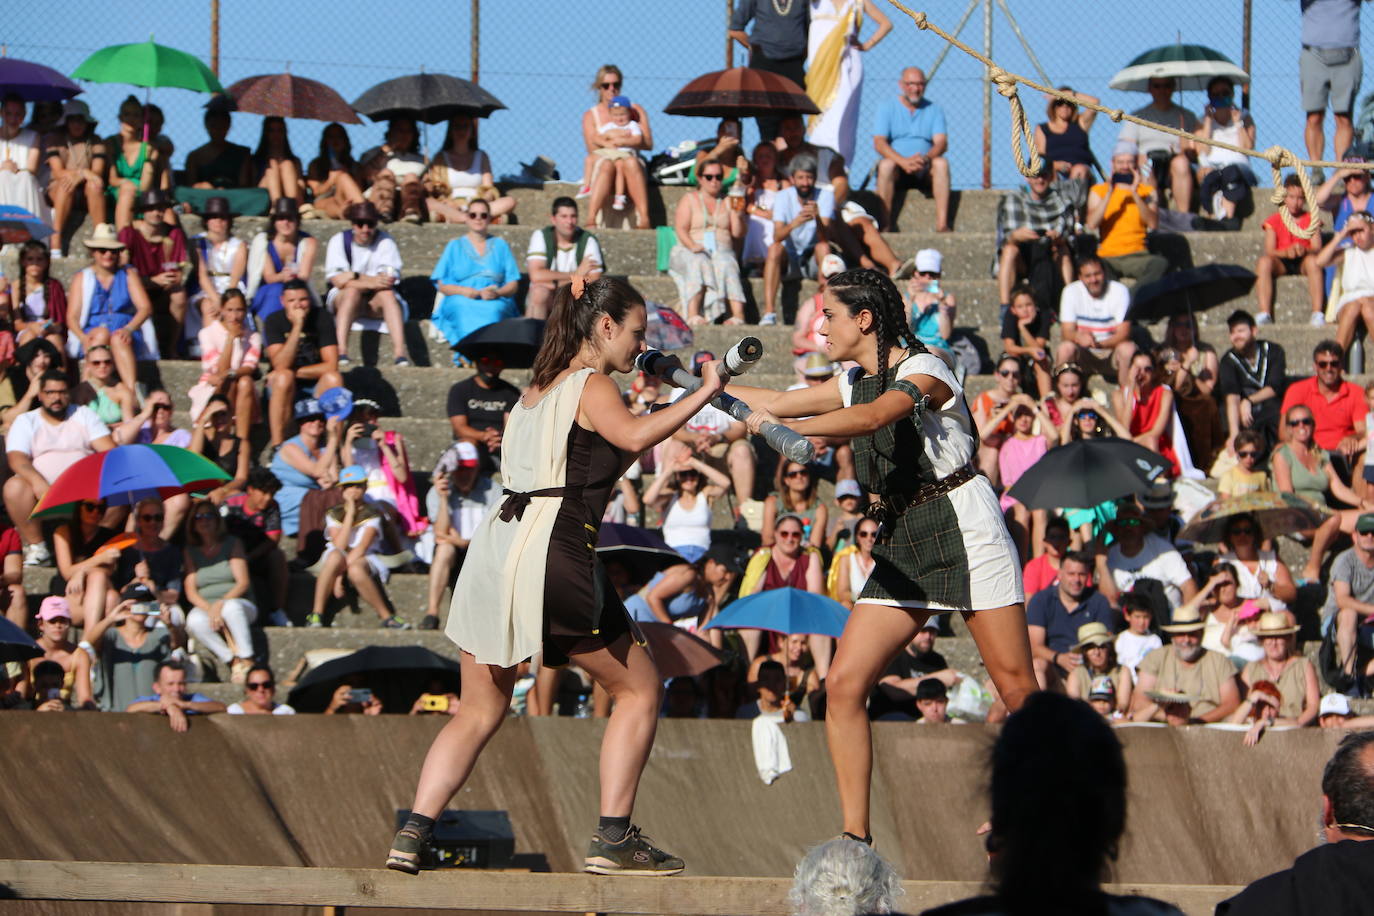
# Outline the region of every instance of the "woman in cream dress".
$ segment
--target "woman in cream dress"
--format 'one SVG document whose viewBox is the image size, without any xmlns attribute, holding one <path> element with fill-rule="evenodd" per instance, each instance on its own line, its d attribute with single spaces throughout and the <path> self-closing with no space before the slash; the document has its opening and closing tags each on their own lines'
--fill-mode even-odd
<svg viewBox="0 0 1374 916">
<path fill-rule="evenodd" d="M 836 150 L 852 167 L 863 79 L 862 53 L 875 47 L 892 28 L 891 22 L 871 0 L 810 0 L 810 14 L 806 91 L 822 112 L 809 118 L 807 137 L 812 144 Z M 866 42 L 860 42 L 859 35 L 865 14 L 873 19 L 878 28 Z"/>
</svg>

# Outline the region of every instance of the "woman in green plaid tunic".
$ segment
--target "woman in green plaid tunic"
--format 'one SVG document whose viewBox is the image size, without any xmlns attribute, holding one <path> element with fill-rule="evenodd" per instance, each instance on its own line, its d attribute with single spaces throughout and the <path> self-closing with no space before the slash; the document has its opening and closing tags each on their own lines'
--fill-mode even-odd
<svg viewBox="0 0 1374 916">
<path fill-rule="evenodd" d="M 825 351 L 833 361 L 854 360 L 860 366 L 822 386 L 785 392 L 731 385 L 726 390 L 752 405 L 751 430 L 782 418 L 806 417 L 787 424 L 804 436 L 851 437 L 859 481 L 882 500 L 886 538 L 873 551 L 877 563 L 851 613 L 827 677 L 827 732 L 841 800 L 845 835 L 868 842 L 871 745 L 866 699 L 882 674 L 933 613 L 961 611 L 1002 700 L 1014 711 L 1036 687 L 1027 632 L 1018 556 L 990 484 L 970 467 L 978 446 L 977 432 L 959 383 L 944 361 L 927 351 L 911 334 L 900 293 L 886 276 L 873 270 L 852 270 L 830 278 L 823 302 Z"/>
</svg>

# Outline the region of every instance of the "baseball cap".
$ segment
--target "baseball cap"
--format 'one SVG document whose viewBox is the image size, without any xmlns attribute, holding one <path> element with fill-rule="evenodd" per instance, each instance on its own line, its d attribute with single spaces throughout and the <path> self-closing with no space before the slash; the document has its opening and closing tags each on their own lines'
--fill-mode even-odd
<svg viewBox="0 0 1374 916">
<path fill-rule="evenodd" d="M 1101 699 L 1114 700 L 1116 693 L 1115 686 L 1109 676 L 1103 675 L 1092 680 L 1090 688 L 1089 699 Z"/>
<path fill-rule="evenodd" d="M 318 417 L 323 417 L 325 413 L 318 400 L 311 398 L 307 398 L 296 402 L 294 408 L 294 418 L 299 421 L 309 418 Z"/>
<path fill-rule="evenodd" d="M 714 561 L 736 575 L 743 574 L 744 568 L 738 550 L 727 543 L 715 543 L 704 553 L 704 558 Z"/>
<path fill-rule="evenodd" d="M 834 366 L 830 360 L 820 353 L 811 353 L 805 360 L 802 371 L 802 376 L 813 378 L 828 378 L 834 375 Z"/>
<path fill-rule="evenodd" d="M 1343 694 L 1333 693 L 1322 697 L 1319 708 L 1319 716 L 1334 715 L 1351 716 L 1351 708 L 1347 697 Z"/>
<path fill-rule="evenodd" d="M 857 481 L 853 479 L 844 479 L 837 482 L 834 489 L 834 497 L 836 500 L 847 497 L 861 497 L 862 493 L 861 489 Z"/>
<path fill-rule="evenodd" d="M 69 605 L 63 596 L 51 595 L 43 599 L 38 614 L 38 619 L 47 621 L 59 618 L 72 619 Z"/>
<path fill-rule="evenodd" d="M 339 420 L 347 418 L 353 411 L 354 403 L 351 391 L 344 386 L 336 386 L 317 394 L 317 401 L 321 410 L 328 420 Z"/>
<path fill-rule="evenodd" d="M 1356 525 L 1356 531 L 1361 533 L 1374 531 L 1374 513 L 1366 513 L 1359 516 Z"/>
<path fill-rule="evenodd" d="M 462 441 L 455 444 L 454 448 L 455 454 L 456 468 L 476 468 L 479 464 L 479 453 L 474 443 L 467 441 Z"/>
<path fill-rule="evenodd" d="M 1129 155 L 1134 156 L 1138 154 L 1138 145 L 1129 140 L 1119 140 L 1114 146 L 1112 156 L 1123 155 Z"/>
<path fill-rule="evenodd" d="M 338 477 L 337 486 L 342 486 L 367 483 L 367 473 L 360 465 L 354 464 L 346 467 L 341 470 Z"/>
<path fill-rule="evenodd" d="M 615 108 L 619 107 L 624 108 L 628 108 L 632 107 L 630 99 L 626 96 L 622 95 L 617 95 L 610 100 L 608 104 L 608 108 Z"/>
<path fill-rule="evenodd" d="M 942 253 L 935 249 L 928 248 L 918 250 L 915 256 L 915 270 L 919 272 L 940 273 L 942 268 Z"/>
<path fill-rule="evenodd" d="M 832 253 L 825 256 L 821 263 L 820 271 L 822 276 L 828 278 L 844 271 L 846 267 L 844 260 L 838 255 Z"/>
<path fill-rule="evenodd" d="M 927 629 L 934 630 L 938 635 L 940 628 L 939 617 L 932 615 L 927 618 L 925 623 L 923 624 L 922 629 Z"/>
<path fill-rule="evenodd" d="M 923 679 L 917 684 L 915 695 L 915 701 L 931 699 L 947 699 L 948 695 L 947 689 L 943 682 L 933 677 Z"/>
</svg>

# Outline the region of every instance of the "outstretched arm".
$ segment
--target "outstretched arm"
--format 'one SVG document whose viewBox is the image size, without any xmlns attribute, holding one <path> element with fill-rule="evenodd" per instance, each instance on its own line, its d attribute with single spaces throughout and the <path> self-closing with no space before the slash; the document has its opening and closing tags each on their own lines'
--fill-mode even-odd
<svg viewBox="0 0 1374 916">
<path fill-rule="evenodd" d="M 725 389 L 726 393 L 745 402 L 755 411 L 764 410 L 776 417 L 788 418 L 805 417 L 836 410 L 844 406 L 840 392 L 838 379 L 833 378 L 825 384 L 817 387 L 780 392 L 769 389 L 728 383 Z"/>
<path fill-rule="evenodd" d="M 836 409 L 802 420 L 797 420 L 786 425 L 802 436 L 851 437 L 867 435 L 912 413 L 915 408 L 915 402 L 911 395 L 899 389 L 890 389 L 873 402 Z M 936 403 L 942 404 L 953 398 L 953 392 L 944 382 L 932 376 L 920 374 L 905 378 Z M 764 422 L 774 422 L 778 414 L 769 411 L 756 409 L 747 422 L 755 433 Z"/>
</svg>

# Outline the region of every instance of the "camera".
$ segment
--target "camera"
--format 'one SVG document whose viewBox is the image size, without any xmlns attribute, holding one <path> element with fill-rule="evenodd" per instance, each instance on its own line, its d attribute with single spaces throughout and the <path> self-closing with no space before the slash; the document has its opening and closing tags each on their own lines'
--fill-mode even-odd
<svg viewBox="0 0 1374 916">
<path fill-rule="evenodd" d="M 449 699 L 446 695 L 438 694 L 427 694 L 421 694 L 421 708 L 423 712 L 430 713 L 445 713 L 449 711 L 450 705 Z"/>
<path fill-rule="evenodd" d="M 371 689 L 367 688 L 352 688 L 349 694 L 349 702 L 355 704 L 365 704 L 369 702 L 373 699 L 373 693 Z"/>
</svg>

